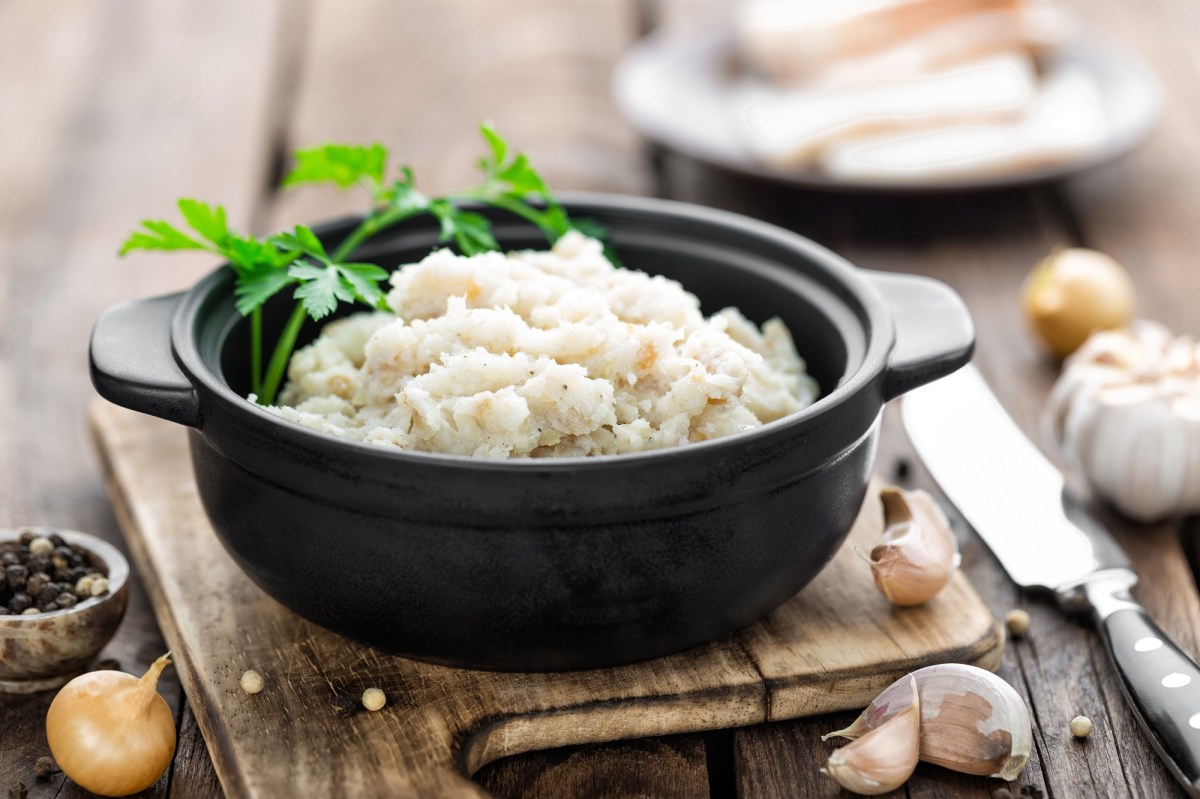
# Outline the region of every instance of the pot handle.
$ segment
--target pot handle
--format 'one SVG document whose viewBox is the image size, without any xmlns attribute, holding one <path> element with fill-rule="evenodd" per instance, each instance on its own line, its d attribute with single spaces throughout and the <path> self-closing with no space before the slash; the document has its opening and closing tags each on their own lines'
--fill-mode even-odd
<svg viewBox="0 0 1200 799">
<path fill-rule="evenodd" d="M 962 299 L 944 283 L 925 277 L 864 270 L 869 280 L 879 292 L 892 315 L 896 339 L 888 360 L 883 391 L 885 402 L 920 386 L 950 374 L 969 362 L 974 348 L 974 327 L 968 310 Z"/>
<path fill-rule="evenodd" d="M 195 389 L 175 361 L 171 341 L 171 319 L 184 293 L 126 302 L 109 308 L 97 319 L 92 332 L 89 351 L 90 369 L 93 385 L 101 396 L 118 405 L 191 427 L 200 427 L 200 408 Z"/>
</svg>

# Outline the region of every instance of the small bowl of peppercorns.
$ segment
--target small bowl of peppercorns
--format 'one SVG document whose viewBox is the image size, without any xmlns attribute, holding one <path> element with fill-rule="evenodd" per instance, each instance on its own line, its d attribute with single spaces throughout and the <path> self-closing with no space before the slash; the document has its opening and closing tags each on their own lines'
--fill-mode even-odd
<svg viewBox="0 0 1200 799">
<path fill-rule="evenodd" d="M 113 636 L 126 610 L 129 565 L 117 548 L 89 534 L 48 528 L 26 527 L 13 530 L 0 530 L 0 565 L 4 569 L 0 581 L 0 693 L 29 693 L 59 687 L 81 672 Z"/>
</svg>

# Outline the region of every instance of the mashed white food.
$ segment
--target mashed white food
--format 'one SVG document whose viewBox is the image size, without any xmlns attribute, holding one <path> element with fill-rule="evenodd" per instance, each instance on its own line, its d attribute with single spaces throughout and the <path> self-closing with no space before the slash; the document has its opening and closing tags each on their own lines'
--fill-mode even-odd
<svg viewBox="0 0 1200 799">
<path fill-rule="evenodd" d="M 696 297 L 672 280 L 612 266 L 595 240 L 569 233 L 550 250 L 482 254 L 467 258 L 443 249 L 394 273 L 387 303 L 395 313 L 362 313 L 328 324 L 314 343 L 295 352 L 277 415 L 327 433 L 372 444 L 426 451 L 495 458 L 617 454 L 699 442 L 760 426 L 805 407 L 814 400 L 817 389 L 781 320 L 771 319 L 760 330 L 732 307 L 705 318 Z"/>
</svg>

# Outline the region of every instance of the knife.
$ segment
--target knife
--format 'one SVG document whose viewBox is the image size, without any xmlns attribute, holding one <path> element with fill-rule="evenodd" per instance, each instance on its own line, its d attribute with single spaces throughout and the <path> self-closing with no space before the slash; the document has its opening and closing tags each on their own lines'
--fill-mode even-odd
<svg viewBox="0 0 1200 799">
<path fill-rule="evenodd" d="M 968 365 L 958 372 L 907 394 L 902 401 L 902 416 L 908 436 L 941 489 L 983 539 L 1015 582 L 1025 588 L 1051 590 L 1065 610 L 1090 612 L 1118 672 L 1125 696 L 1162 759 L 1190 796 L 1200 797 L 1200 667 L 1152 621 L 1145 609 L 1129 594 L 1138 579 L 1120 548 L 1105 529 L 1090 516 L 1068 488 L 1061 472 L 1047 459 L 1008 416 L 975 367 Z"/>
</svg>

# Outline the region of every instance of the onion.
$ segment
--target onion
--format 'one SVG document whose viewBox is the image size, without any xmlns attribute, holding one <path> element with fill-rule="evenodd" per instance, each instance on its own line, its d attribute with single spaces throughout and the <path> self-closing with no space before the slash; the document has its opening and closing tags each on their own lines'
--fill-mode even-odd
<svg viewBox="0 0 1200 799">
<path fill-rule="evenodd" d="M 1058 250 L 1042 261 L 1029 276 L 1023 289 L 1025 315 L 1052 354 L 1062 359 L 1072 353 L 1095 331 L 1120 327 L 1131 319 L 1134 306 L 1134 290 L 1128 274 L 1114 259 L 1100 252 L 1079 248 Z"/>
<path fill-rule="evenodd" d="M 46 734 L 51 751 L 61 770 L 72 780 L 85 789 L 103 796 L 123 796 L 141 791 L 156 783 L 171 763 L 176 745 L 176 732 L 173 714 L 156 689 L 158 677 L 171 660 L 165 655 L 156 660 L 140 679 L 118 671 L 95 671 L 79 676 L 63 687 L 51 704 L 46 719 Z"/>
</svg>

